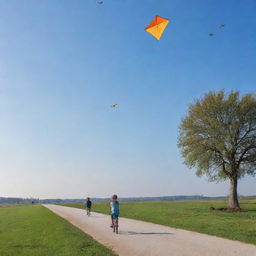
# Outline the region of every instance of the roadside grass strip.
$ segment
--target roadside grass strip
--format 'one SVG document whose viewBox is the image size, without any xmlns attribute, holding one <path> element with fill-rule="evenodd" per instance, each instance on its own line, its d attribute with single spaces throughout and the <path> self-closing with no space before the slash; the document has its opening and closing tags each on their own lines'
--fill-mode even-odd
<svg viewBox="0 0 256 256">
<path fill-rule="evenodd" d="M 120 202 L 120 209 L 121 217 L 130 218 L 164 225 L 198 232 L 248 243 L 256 244 L 256 200 L 241 200 L 240 204 L 243 211 L 239 212 L 226 212 L 215 210 L 211 210 L 210 207 L 220 208 L 226 206 L 226 202 L 222 201 L 172 201 L 150 202 Z M 109 203 L 94 203 L 92 211 L 107 214 L 109 213 Z M 60 204 L 62 205 L 79 208 L 84 208 L 83 204 L 75 203 L 70 203 L 68 204 Z"/>
<path fill-rule="evenodd" d="M 112 251 L 103 246 L 65 220 L 50 211 L 41 205 L 26 206 L 22 205 L 13 205 L 11 206 L 0 206 L 0 256 L 80 256 L 111 256 L 115 255 Z"/>
</svg>

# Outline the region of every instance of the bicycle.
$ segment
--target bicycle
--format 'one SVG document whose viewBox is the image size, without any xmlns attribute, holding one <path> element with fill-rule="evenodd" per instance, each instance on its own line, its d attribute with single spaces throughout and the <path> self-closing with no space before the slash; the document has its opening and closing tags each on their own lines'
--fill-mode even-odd
<svg viewBox="0 0 256 256">
<path fill-rule="evenodd" d="M 113 232 L 117 234 L 118 234 L 118 217 L 112 219 L 112 224 Z"/>
<path fill-rule="evenodd" d="M 91 214 L 91 209 L 89 208 L 86 209 L 87 213 L 88 218 Z"/>
</svg>

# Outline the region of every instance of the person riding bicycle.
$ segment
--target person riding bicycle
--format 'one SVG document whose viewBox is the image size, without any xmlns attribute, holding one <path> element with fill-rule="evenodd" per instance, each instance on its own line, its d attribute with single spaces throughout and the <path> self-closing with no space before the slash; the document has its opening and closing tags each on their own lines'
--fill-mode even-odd
<svg viewBox="0 0 256 256">
<path fill-rule="evenodd" d="M 91 213 L 91 209 L 92 203 L 89 197 L 87 197 L 86 200 L 85 208 L 86 208 L 87 214 L 89 217 Z"/>
<path fill-rule="evenodd" d="M 112 200 L 110 204 L 110 208 L 111 222 L 111 227 L 112 227 L 114 232 L 118 233 L 118 225 L 119 209 L 119 202 L 117 200 L 117 195 L 113 195 L 112 198 Z"/>
</svg>

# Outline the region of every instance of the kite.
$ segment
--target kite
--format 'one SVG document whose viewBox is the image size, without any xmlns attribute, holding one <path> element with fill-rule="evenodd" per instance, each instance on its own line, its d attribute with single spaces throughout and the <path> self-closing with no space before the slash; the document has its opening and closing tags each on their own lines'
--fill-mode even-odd
<svg viewBox="0 0 256 256">
<path fill-rule="evenodd" d="M 101 5 L 102 3 L 103 5 L 103 1 L 98 1 L 100 2 L 96 2 Z"/>
<path fill-rule="evenodd" d="M 225 26 L 225 24 L 222 24 L 218 27 L 220 28 L 224 28 Z"/>
<path fill-rule="evenodd" d="M 207 34 L 211 37 L 215 35 L 212 33 Z"/>
<path fill-rule="evenodd" d="M 156 38 L 158 40 L 160 40 L 163 33 L 165 29 L 169 22 L 169 20 L 161 17 L 159 16 L 155 16 L 155 17 L 152 21 L 145 29 L 145 31 L 146 31 Z"/>
<path fill-rule="evenodd" d="M 112 104 L 111 107 L 114 108 L 118 107 L 118 104 Z"/>
</svg>

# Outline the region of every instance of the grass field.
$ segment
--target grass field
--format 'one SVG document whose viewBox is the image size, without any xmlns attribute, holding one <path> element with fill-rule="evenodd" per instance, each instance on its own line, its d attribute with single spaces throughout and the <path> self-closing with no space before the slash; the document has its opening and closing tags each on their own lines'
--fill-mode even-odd
<svg viewBox="0 0 256 256">
<path fill-rule="evenodd" d="M 44 207 L 39 205 L 29 206 L 21 206 L 16 205 L 12 206 L 0 206 L 0 256 L 80 256 L 113 256 L 114 254 L 108 249 L 96 242 L 92 238 L 73 226 L 63 219 L 57 216 Z"/>
<path fill-rule="evenodd" d="M 213 235 L 230 239 L 237 240 L 249 243 L 256 244 L 256 200 L 242 200 L 240 203 L 242 208 L 247 210 L 243 212 L 227 213 L 228 212 L 214 211 L 210 210 L 211 206 L 216 207 L 226 207 L 226 202 L 222 201 L 174 201 L 152 202 L 128 202 L 120 204 L 120 208 L 121 216 L 165 225 L 199 232 Z M 109 214 L 109 203 L 93 203 L 93 211 Z M 65 205 L 79 208 L 83 208 L 83 204 L 74 204 L 70 203 Z"/>
</svg>

